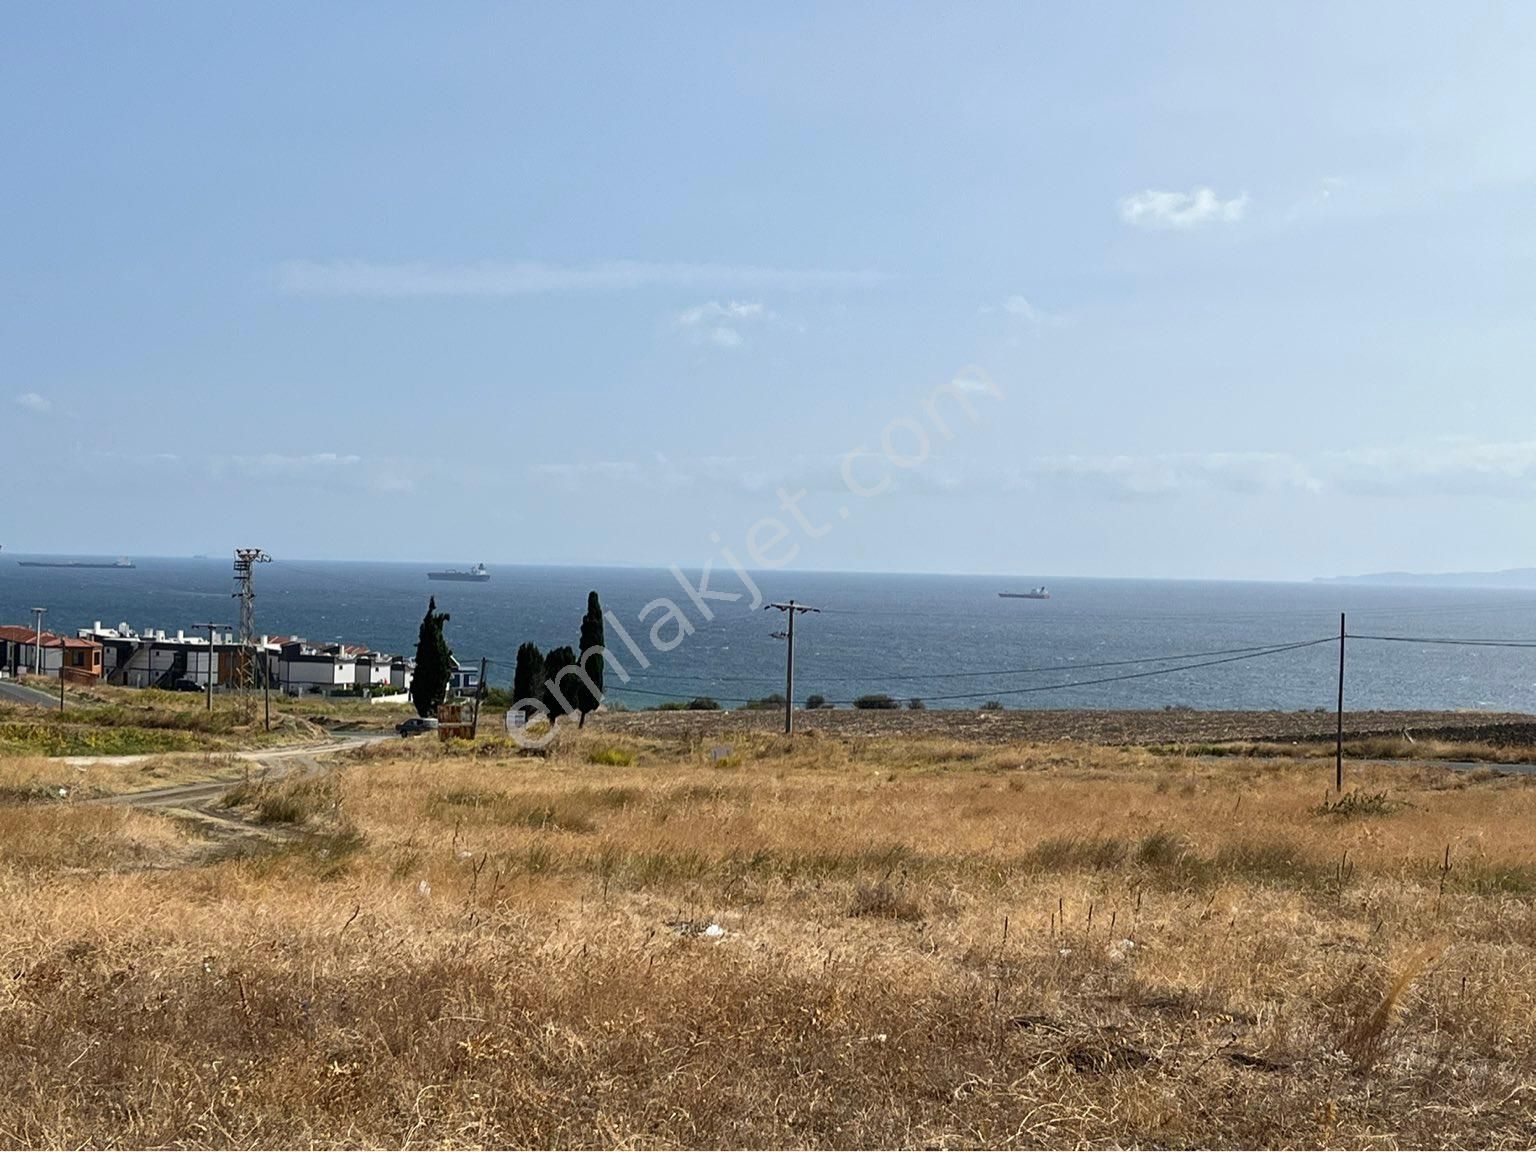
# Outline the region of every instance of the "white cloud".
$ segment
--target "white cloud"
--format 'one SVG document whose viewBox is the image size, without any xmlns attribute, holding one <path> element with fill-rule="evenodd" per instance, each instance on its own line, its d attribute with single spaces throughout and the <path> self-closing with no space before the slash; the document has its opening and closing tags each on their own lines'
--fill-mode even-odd
<svg viewBox="0 0 1536 1152">
<path fill-rule="evenodd" d="M 979 310 L 982 315 L 1002 316 L 1016 332 L 1028 332 L 1039 337 L 1045 330 L 1063 326 L 1071 322 L 1071 317 L 1066 314 L 1041 308 L 1032 299 L 1016 292 L 995 303 L 983 304 Z M 1017 344 L 1016 338 L 1009 342 Z"/>
<path fill-rule="evenodd" d="M 1456 438 L 1417 443 L 1363 447 L 1315 453 L 1223 452 L 1171 454 L 1041 457 L 1010 470 L 1007 483 L 1011 487 L 1125 498 L 1170 496 L 1202 491 L 1240 495 L 1286 492 L 1308 495 L 1340 495 L 1402 499 L 1473 496 L 1491 498 L 1528 499 L 1536 495 L 1536 441 L 1486 442 Z"/>
<path fill-rule="evenodd" d="M 322 491 L 400 493 L 414 490 L 417 476 L 431 469 L 419 463 L 393 458 L 366 459 L 356 454 L 319 451 L 300 454 L 268 453 L 209 457 L 207 463 L 209 476 L 216 480 L 231 480 L 302 486 Z"/>
<path fill-rule="evenodd" d="M 1315 495 L 1323 490 L 1323 483 L 1304 462 L 1288 454 L 1257 452 L 1216 452 L 1136 455 L 1075 455 L 1038 457 L 1012 470 L 1007 487 L 1122 499 L 1178 495 L 1199 491 L 1217 491 L 1243 495 L 1285 491 Z"/>
<path fill-rule="evenodd" d="M 1148 190 L 1125 197 L 1119 203 L 1120 218 L 1125 224 L 1152 228 L 1187 229 L 1213 223 L 1235 223 L 1243 220 L 1249 199 L 1245 193 L 1224 201 L 1209 187 L 1199 187 L 1187 193 L 1156 190 Z"/>
<path fill-rule="evenodd" d="M 745 342 L 739 327 L 744 324 L 773 323 L 779 318 L 759 301 L 731 301 L 726 302 L 712 301 L 689 308 L 678 314 L 675 320 L 677 327 L 685 331 L 694 343 L 707 343 L 720 348 L 729 349 L 741 346 Z"/>
<path fill-rule="evenodd" d="M 710 320 L 728 320 L 735 321 L 773 318 L 773 314 L 766 311 L 762 303 L 734 301 L 723 303 L 713 301 L 684 310 L 677 318 L 679 326 L 690 327 L 695 326 Z"/>
<path fill-rule="evenodd" d="M 279 266 L 276 281 L 280 290 L 291 295 L 393 298 L 460 296 L 490 297 L 632 291 L 645 288 L 750 289 L 802 290 L 870 287 L 884 278 L 874 271 L 775 268 L 755 266 L 617 261 L 586 265 L 558 265 L 527 261 L 462 264 L 394 263 L 359 260 L 291 260 Z"/>
<path fill-rule="evenodd" d="M 14 403 L 25 410 L 37 414 L 45 414 L 51 411 L 52 403 L 46 398 L 38 393 L 29 391 L 14 396 Z"/>
<path fill-rule="evenodd" d="M 293 455 L 270 453 L 251 455 L 236 455 L 214 458 L 216 467 L 223 465 L 252 476 L 281 476 L 288 477 L 312 475 L 357 467 L 363 463 L 362 456 L 329 452 L 316 452 L 307 454 Z"/>
<path fill-rule="evenodd" d="M 1014 461 L 936 454 L 920 468 L 888 471 L 897 492 L 978 497 L 997 493 L 1107 501 L 1170 500 L 1202 495 L 1227 497 L 1282 496 L 1308 500 L 1336 496 L 1406 500 L 1465 497 L 1528 500 L 1536 496 L 1536 441 L 1493 442 L 1446 440 L 1308 453 L 1225 451 L 1180 453 L 1043 455 Z M 694 487 L 711 492 L 733 491 L 749 495 L 771 494 L 779 487 L 842 494 L 841 456 L 803 455 L 779 458 L 720 456 L 678 460 L 666 458 L 549 465 L 532 468 L 533 477 L 572 490 L 615 485 L 665 491 Z M 882 468 L 878 449 L 868 449 L 859 467 L 874 475 Z"/>
<path fill-rule="evenodd" d="M 1004 301 L 1002 307 L 1004 312 L 1024 320 L 1030 323 L 1037 323 L 1041 320 L 1041 316 L 1027 298 L 1021 295 L 1012 295 Z"/>
</svg>

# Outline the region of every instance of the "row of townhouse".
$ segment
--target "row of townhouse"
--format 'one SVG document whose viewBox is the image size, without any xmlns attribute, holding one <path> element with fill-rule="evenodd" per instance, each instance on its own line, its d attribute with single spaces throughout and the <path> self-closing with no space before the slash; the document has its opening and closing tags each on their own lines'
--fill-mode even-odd
<svg viewBox="0 0 1536 1152">
<path fill-rule="evenodd" d="M 79 637 L 67 637 L 21 625 L 0 626 L 0 673 L 12 677 L 29 672 L 86 684 L 96 682 L 101 676 L 103 653 L 101 645 Z"/>
<path fill-rule="evenodd" d="M 253 680 L 294 696 L 374 689 L 409 690 L 415 661 L 342 642 L 314 643 L 296 636 L 261 636 L 249 653 L 230 631 L 216 631 L 210 636 L 151 630 L 139 633 L 125 623 L 109 628 L 98 621 L 69 638 L 23 625 L 0 625 L 0 675 L 31 673 L 64 678 L 77 683 L 103 683 L 140 688 L 173 688 L 185 685 L 231 687 L 240 684 L 245 661 L 254 656 Z M 450 669 L 449 691 L 456 696 L 475 696 L 480 686 L 479 669 L 454 662 Z"/>
<path fill-rule="evenodd" d="M 211 637 L 151 630 L 140 633 L 124 623 L 112 629 L 98 621 L 71 638 L 44 632 L 40 647 L 36 631 L 24 626 L 0 626 L 0 668 L 12 675 L 28 671 L 57 677 L 63 665 L 65 678 L 84 683 L 103 682 L 122 686 L 171 688 L 186 684 L 222 687 L 238 685 L 246 661 L 254 657 L 253 679 L 259 685 L 264 677 L 271 687 L 293 695 L 390 688 L 401 692 L 409 689 L 414 661 L 344 643 L 312 643 L 296 636 L 262 636 L 248 652 L 231 632 L 215 631 Z"/>
</svg>

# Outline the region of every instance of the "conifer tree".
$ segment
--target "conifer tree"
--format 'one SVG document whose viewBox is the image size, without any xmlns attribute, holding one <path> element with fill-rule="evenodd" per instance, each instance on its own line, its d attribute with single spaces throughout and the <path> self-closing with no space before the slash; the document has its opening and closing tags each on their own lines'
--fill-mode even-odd
<svg viewBox="0 0 1536 1152">
<path fill-rule="evenodd" d="M 588 713 L 595 711 L 602 702 L 604 682 L 604 650 L 605 640 L 603 616 L 598 594 L 595 590 L 589 593 L 586 612 L 581 622 L 579 651 L 587 676 L 587 680 L 579 679 L 574 686 L 575 705 L 579 713 L 579 727 L 583 726 Z"/>
<path fill-rule="evenodd" d="M 524 642 L 517 650 L 512 693 L 514 703 L 525 701 L 537 701 L 542 698 L 545 661 L 542 653 L 537 645 L 531 642 Z M 523 705 L 524 714 L 533 711 L 529 705 Z"/>
<path fill-rule="evenodd" d="M 411 701 L 420 717 L 432 717 L 446 698 L 450 675 L 452 654 L 444 635 L 444 626 L 450 618 L 449 614 L 436 612 L 435 597 L 431 597 L 427 612 L 420 625 L 413 676 L 409 693 Z"/>
<path fill-rule="evenodd" d="M 572 698 L 571 689 L 575 676 L 560 676 L 566 669 L 573 668 L 577 663 L 576 654 L 570 646 L 563 646 L 551 650 L 545 654 L 540 698 L 547 708 L 552 723 L 575 708 L 575 702 Z"/>
</svg>

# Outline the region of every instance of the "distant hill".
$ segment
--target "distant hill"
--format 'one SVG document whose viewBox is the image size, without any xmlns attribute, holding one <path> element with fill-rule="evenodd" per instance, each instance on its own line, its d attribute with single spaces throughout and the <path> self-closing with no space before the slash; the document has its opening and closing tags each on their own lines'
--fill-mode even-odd
<svg viewBox="0 0 1536 1152">
<path fill-rule="evenodd" d="M 1536 568 L 1521 568 L 1494 572 L 1423 574 L 1400 572 L 1390 572 L 1338 577 L 1319 577 L 1316 582 L 1325 583 L 1411 587 L 1536 589 Z"/>
</svg>

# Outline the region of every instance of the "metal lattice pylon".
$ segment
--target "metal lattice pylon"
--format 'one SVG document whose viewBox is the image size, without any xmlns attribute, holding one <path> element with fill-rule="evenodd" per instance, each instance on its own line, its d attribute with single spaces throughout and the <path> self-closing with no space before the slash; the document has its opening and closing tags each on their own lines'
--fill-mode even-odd
<svg viewBox="0 0 1536 1152">
<path fill-rule="evenodd" d="M 235 549 L 234 573 L 235 589 L 232 596 L 240 601 L 239 625 L 240 663 L 238 671 L 240 686 L 244 692 L 256 687 L 256 662 L 253 651 L 255 639 L 253 568 L 255 564 L 271 562 L 272 557 L 259 548 Z"/>
</svg>

